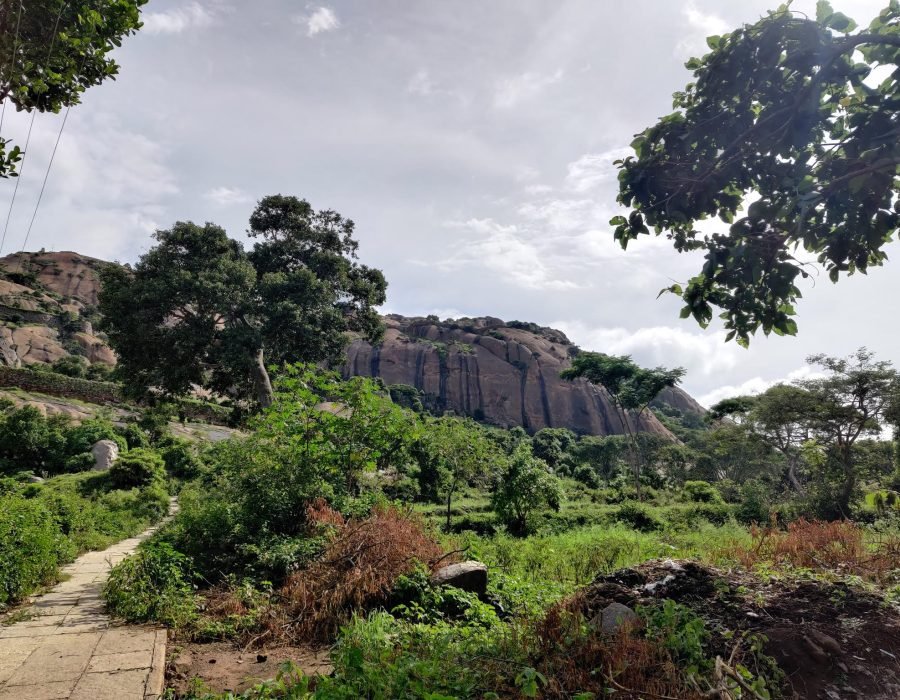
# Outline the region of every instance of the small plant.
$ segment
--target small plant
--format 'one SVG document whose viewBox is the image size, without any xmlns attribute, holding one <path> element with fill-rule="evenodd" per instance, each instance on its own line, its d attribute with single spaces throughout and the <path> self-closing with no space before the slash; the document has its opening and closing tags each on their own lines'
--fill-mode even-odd
<svg viewBox="0 0 900 700">
<path fill-rule="evenodd" d="M 633 502 L 625 502 L 614 511 L 614 519 L 642 532 L 648 532 L 662 529 L 663 524 L 647 507 L 641 504 Z"/>
<path fill-rule="evenodd" d="M 111 613 L 130 622 L 158 621 L 174 627 L 181 627 L 195 619 L 196 615 L 192 568 L 189 559 L 164 542 L 156 541 L 149 543 L 114 567 L 104 589 L 104 595 Z"/>
<path fill-rule="evenodd" d="M 683 488 L 683 494 L 687 500 L 697 503 L 703 503 L 720 504 L 724 503 L 722 496 L 718 490 L 709 483 L 705 481 L 685 481 Z"/>
</svg>

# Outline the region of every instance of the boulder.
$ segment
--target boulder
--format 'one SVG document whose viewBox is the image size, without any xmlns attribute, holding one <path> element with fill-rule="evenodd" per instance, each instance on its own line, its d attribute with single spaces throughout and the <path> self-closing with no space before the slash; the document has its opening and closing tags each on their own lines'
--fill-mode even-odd
<svg viewBox="0 0 900 700">
<path fill-rule="evenodd" d="M 29 483 L 40 483 L 44 482 L 44 480 L 41 476 L 31 475 L 27 477 L 28 484 Z"/>
<path fill-rule="evenodd" d="M 117 459 L 119 455 L 119 447 L 114 441 L 108 440 L 100 440 L 92 446 L 91 453 L 96 461 L 92 471 L 107 471 Z"/>
<path fill-rule="evenodd" d="M 630 624 L 635 622 L 638 618 L 637 614 L 628 606 L 617 602 L 612 602 L 593 618 L 590 623 L 592 628 L 604 635 L 609 635 L 613 634 L 624 624 Z"/>
<path fill-rule="evenodd" d="M 434 573 L 430 579 L 431 584 L 437 586 L 452 586 L 468 592 L 474 593 L 480 597 L 486 594 L 488 578 L 487 566 L 477 561 L 466 561 L 445 566 Z"/>
</svg>

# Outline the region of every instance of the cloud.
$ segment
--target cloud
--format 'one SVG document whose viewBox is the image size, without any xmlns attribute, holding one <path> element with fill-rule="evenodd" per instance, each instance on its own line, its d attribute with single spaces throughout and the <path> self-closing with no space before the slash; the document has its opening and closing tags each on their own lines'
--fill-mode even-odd
<svg viewBox="0 0 900 700">
<path fill-rule="evenodd" d="M 420 69 L 411 78 L 407 86 L 407 92 L 413 94 L 424 96 L 428 96 L 433 94 L 435 90 L 435 86 L 429 75 L 428 71 L 424 69 Z"/>
<path fill-rule="evenodd" d="M 549 86 L 561 81 L 565 73 L 560 69 L 550 75 L 533 72 L 526 72 L 514 77 L 508 78 L 500 82 L 496 89 L 494 97 L 494 104 L 496 108 L 506 109 L 514 107 L 524 101 L 534 98 Z"/>
<path fill-rule="evenodd" d="M 614 161 L 623 158 L 631 153 L 631 148 L 620 148 L 600 153 L 589 153 L 568 164 L 566 180 L 567 187 L 577 193 L 584 193 L 595 188 L 602 183 L 615 181 L 617 177 L 617 171 Z"/>
<path fill-rule="evenodd" d="M 250 201 L 250 197 L 243 191 L 239 188 L 233 188 L 224 186 L 220 186 L 212 189 L 205 193 L 206 198 L 221 206 L 229 206 Z"/>
<path fill-rule="evenodd" d="M 320 6 L 311 14 L 307 16 L 298 16 L 293 20 L 297 23 L 306 26 L 307 36 L 312 37 L 321 33 L 333 31 L 337 29 L 341 26 L 339 19 L 333 10 L 327 7 Z"/>
<path fill-rule="evenodd" d="M 580 321 L 564 321 L 553 321 L 552 326 L 561 329 L 578 345 L 584 349 L 613 354 L 630 354 L 641 366 L 681 366 L 687 369 L 689 375 L 715 376 L 734 369 L 740 361 L 742 349 L 724 342 L 724 333 L 714 332 L 692 332 L 681 327 L 663 326 L 654 326 L 632 329 L 621 327 L 608 327 L 592 328 Z"/>
<path fill-rule="evenodd" d="M 683 9 L 683 16 L 688 26 L 688 30 L 676 46 L 675 55 L 686 57 L 704 54 L 709 50 L 705 40 L 708 36 L 725 34 L 733 29 L 726 21 L 717 15 L 702 11 L 694 0 L 690 0 Z"/>
<path fill-rule="evenodd" d="M 787 384 L 808 379 L 822 378 L 826 374 L 816 370 L 807 365 L 790 372 L 785 376 L 777 379 L 765 379 L 759 376 L 754 377 L 736 385 L 726 385 L 713 390 L 697 398 L 698 402 L 705 407 L 711 407 L 723 399 L 745 395 L 755 395 L 763 392 L 777 384 Z"/>
<path fill-rule="evenodd" d="M 143 27 L 142 32 L 152 34 L 179 34 L 190 29 L 203 28 L 211 25 L 214 20 L 214 13 L 197 2 L 189 2 L 185 6 L 158 12 L 147 12 L 142 14 Z"/>
<path fill-rule="evenodd" d="M 449 228 L 461 229 L 472 234 L 469 241 L 459 247 L 459 252 L 440 262 L 435 266 L 449 270 L 466 269 L 478 265 L 500 274 L 501 279 L 526 289 L 539 290 L 571 290 L 579 286 L 574 282 L 554 273 L 535 244 L 528 240 L 515 225 L 504 226 L 491 219 L 473 218 L 463 222 L 447 222 Z"/>
</svg>

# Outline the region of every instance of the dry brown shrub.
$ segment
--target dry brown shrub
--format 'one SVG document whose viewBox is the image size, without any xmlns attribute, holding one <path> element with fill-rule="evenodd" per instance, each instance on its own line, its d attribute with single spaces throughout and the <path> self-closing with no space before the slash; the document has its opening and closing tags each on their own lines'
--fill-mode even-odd
<svg viewBox="0 0 900 700">
<path fill-rule="evenodd" d="M 787 529 L 780 529 L 773 524 L 768 527 L 752 526 L 751 531 L 752 542 L 748 545 L 737 543 L 730 546 L 725 553 L 734 558 L 748 569 L 760 563 L 836 571 L 858 575 L 872 580 L 883 581 L 891 572 L 900 568 L 900 542 L 896 538 L 880 537 L 866 541 L 866 533 L 861 527 L 850 521 L 838 521 L 830 522 L 800 519 L 787 525 Z"/>
<path fill-rule="evenodd" d="M 583 632 L 584 618 L 577 610 L 579 603 L 576 595 L 566 603 L 551 609 L 539 627 L 542 651 L 539 670 L 548 679 L 542 697 L 553 699 L 571 698 L 575 693 L 592 692 L 599 698 L 606 697 L 613 690 L 612 697 L 632 700 L 651 698 L 667 698 L 683 700 L 697 700 L 708 696 L 691 685 L 660 641 L 644 638 L 631 625 L 622 625 L 612 636 Z"/>
<path fill-rule="evenodd" d="M 291 575 L 277 594 L 280 600 L 276 614 L 266 622 L 271 638 L 287 642 L 332 641 L 341 626 L 347 622 L 355 611 L 364 611 L 384 602 L 400 575 L 411 572 L 416 561 L 431 565 L 442 557 L 442 549 L 427 533 L 421 518 L 393 507 L 377 508 L 366 519 L 346 521 L 322 503 L 310 507 L 309 517 L 312 521 L 332 528 L 331 539 L 322 555 L 308 567 Z"/>
</svg>

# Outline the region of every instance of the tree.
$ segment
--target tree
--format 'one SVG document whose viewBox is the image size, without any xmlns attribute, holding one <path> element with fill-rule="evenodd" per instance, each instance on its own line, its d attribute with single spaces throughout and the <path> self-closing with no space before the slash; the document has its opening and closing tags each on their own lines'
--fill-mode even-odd
<svg viewBox="0 0 900 700">
<path fill-rule="evenodd" d="M 260 201 L 250 220 L 250 236 L 259 239 L 248 253 L 217 225 L 180 222 L 154 235 L 158 243 L 131 269 L 110 265 L 103 270 L 100 303 L 104 327 L 119 358 L 119 371 L 132 391 L 160 390 L 174 395 L 187 393 L 196 385 L 224 394 L 253 395 L 261 407 L 271 406 L 273 394 L 266 361 L 279 365 L 298 362 L 340 361 L 350 331 L 375 341 L 382 329 L 375 307 L 385 301 L 386 283 L 381 271 L 356 263 L 357 242 L 352 238 L 354 223 L 333 211 L 314 211 L 307 201 L 276 194 Z"/>
<path fill-rule="evenodd" d="M 583 352 L 576 356 L 571 367 L 561 373 L 562 378 L 569 380 L 583 378 L 605 389 L 618 413 L 629 440 L 632 456 L 632 466 L 638 498 L 642 498 L 640 481 L 643 459 L 635 434 L 640 418 L 649 405 L 663 389 L 675 386 L 684 376 L 685 370 L 681 368 L 669 369 L 658 367 L 654 369 L 643 369 L 631 360 L 630 356 L 613 356 L 600 353 Z"/>
<path fill-rule="evenodd" d="M 889 361 L 875 361 L 873 353 L 863 347 L 848 358 L 835 358 L 820 354 L 809 357 L 807 361 L 824 369 L 827 373 L 825 377 L 800 381 L 797 385 L 810 393 L 812 411 L 808 418 L 810 429 L 818 442 L 826 448 L 826 468 L 837 483 L 834 506 L 836 516 L 849 517 L 850 509 L 859 482 L 859 470 L 854 455 L 854 446 L 861 437 L 880 435 L 890 414 L 891 401 L 900 387 L 900 374 Z"/>
<path fill-rule="evenodd" d="M 495 444 L 474 421 L 447 416 L 428 421 L 423 438 L 428 454 L 434 458 L 438 469 L 437 490 L 446 504 L 446 530 L 451 528 L 451 520 L 452 500 L 459 488 L 477 477 L 487 474 L 491 466 L 500 462 L 502 457 Z"/>
<path fill-rule="evenodd" d="M 492 506 L 499 519 L 515 534 L 527 534 L 534 511 L 546 506 L 558 511 L 561 505 L 562 493 L 559 480 L 548 471 L 548 464 L 532 454 L 531 447 L 526 443 L 520 443 L 497 480 L 492 496 Z"/>
<path fill-rule="evenodd" d="M 784 456 L 787 467 L 786 478 L 793 489 L 800 495 L 805 495 L 805 489 L 799 477 L 798 471 L 802 460 L 802 446 L 810 437 L 809 419 L 818 409 L 816 396 L 802 387 L 779 384 L 770 388 L 755 399 L 750 416 L 751 429 Z"/>
<path fill-rule="evenodd" d="M 686 63 L 695 79 L 673 98 L 675 111 L 641 133 L 631 142 L 635 155 L 619 161 L 619 202 L 632 210 L 627 216 L 614 216 L 615 238 L 624 246 L 642 234 L 665 232 L 679 252 L 705 250 L 704 268 L 685 285 L 675 284 L 668 289 L 683 298 L 682 319 L 691 316 L 704 327 L 712 320 L 713 307 L 720 307 L 729 338 L 746 345 L 755 331 L 795 334 L 794 305 L 801 294 L 795 283 L 812 274 L 793 253 L 798 246 L 816 255 L 833 280 L 882 264 L 887 257 L 883 249 L 900 226 L 897 174 L 900 163 L 900 51 L 900 2 L 893 0 L 865 30 L 856 31 L 856 23 L 820 0 L 815 21 L 783 6 L 756 23 L 707 40 L 712 52 Z M 874 88 L 864 82 L 876 68 L 887 69 L 885 78 Z M 703 233 L 699 222 L 717 217 L 722 223 L 718 232 Z"/>
<path fill-rule="evenodd" d="M 0 4 L 0 102 L 7 99 L 18 110 L 58 113 L 62 108 L 79 104 L 82 93 L 88 88 L 114 78 L 118 71 L 118 65 L 109 55 L 114 48 L 121 45 L 123 37 L 133 34 L 140 26 L 139 10 L 148 0 L 42 0 L 23 2 L 11 0 Z M 16 176 L 16 164 L 22 159 L 22 150 L 17 146 L 9 147 L 10 141 L 0 137 L 0 177 Z"/>
<path fill-rule="evenodd" d="M 607 484 L 613 478 L 620 467 L 620 459 L 626 448 L 625 443 L 628 439 L 623 436 L 614 435 L 605 437 L 595 436 L 584 436 L 580 438 L 574 450 L 573 455 L 577 463 L 589 465 Z"/>
<path fill-rule="evenodd" d="M 709 422 L 713 423 L 727 418 L 735 423 L 740 424 L 746 420 L 755 403 L 755 397 L 749 396 L 739 396 L 724 399 L 718 402 L 710 408 L 706 417 Z"/>
</svg>

